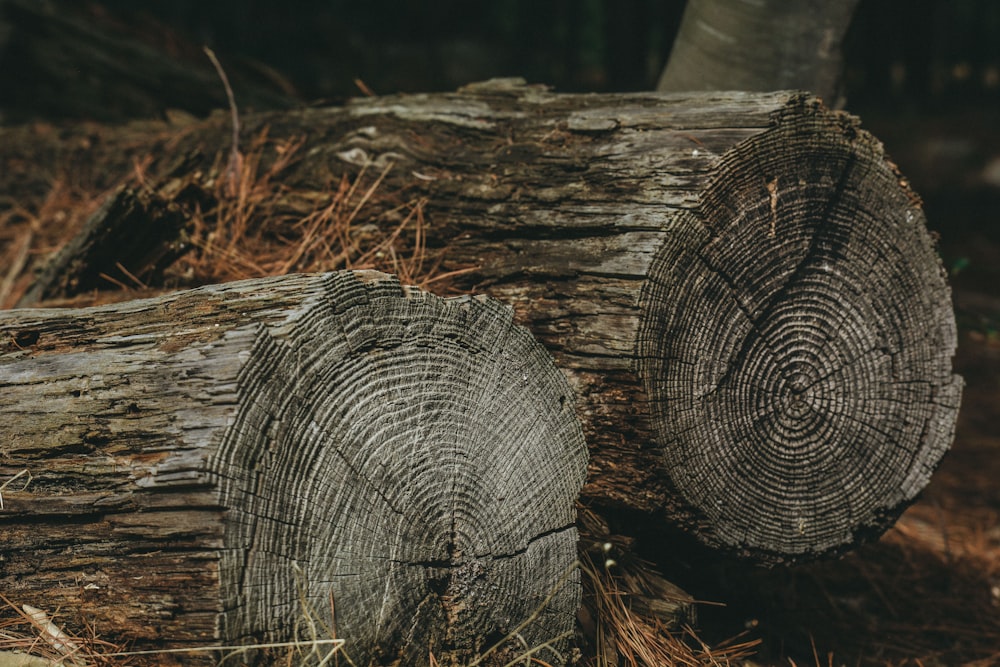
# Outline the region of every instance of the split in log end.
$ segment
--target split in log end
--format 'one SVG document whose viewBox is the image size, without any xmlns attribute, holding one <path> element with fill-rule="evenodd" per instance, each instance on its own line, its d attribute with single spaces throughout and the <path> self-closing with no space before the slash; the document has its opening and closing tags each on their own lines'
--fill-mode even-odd
<svg viewBox="0 0 1000 667">
<path fill-rule="evenodd" d="M 952 441 L 962 383 L 951 371 L 957 337 L 949 290 L 918 200 L 883 154 L 882 146 L 847 116 L 830 112 L 803 98 L 776 117 L 774 127 L 737 145 L 724 156 L 700 203 L 655 257 L 642 297 L 643 317 L 637 343 L 638 362 L 667 476 L 687 508 L 692 528 L 706 544 L 768 563 L 795 561 L 844 550 L 887 529 L 924 486 Z"/>
<path fill-rule="evenodd" d="M 582 484 L 587 456 L 567 383 L 529 333 L 513 325 L 511 311 L 495 301 L 472 298 L 446 300 L 400 286 L 393 279 L 362 283 L 347 273 L 328 276 L 323 299 L 312 302 L 299 318 L 260 332 L 239 379 L 240 408 L 211 465 L 221 481 L 223 504 L 230 507 L 221 571 L 227 608 L 222 621 L 226 637 L 258 636 L 275 627 L 286 631 L 301 597 L 324 618 L 334 605 L 336 628 L 354 662 L 420 663 L 429 655 L 469 659 L 516 629 L 529 647 L 561 637 L 552 650 L 565 646 L 580 600 L 579 572 L 569 573 L 576 551 L 574 501 Z M 537 613 L 527 628 L 517 626 Z"/>
</svg>

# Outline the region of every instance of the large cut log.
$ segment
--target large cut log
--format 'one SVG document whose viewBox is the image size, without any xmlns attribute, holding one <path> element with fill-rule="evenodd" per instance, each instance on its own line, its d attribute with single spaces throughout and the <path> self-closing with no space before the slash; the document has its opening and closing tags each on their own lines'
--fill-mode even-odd
<svg viewBox="0 0 1000 667">
<path fill-rule="evenodd" d="M 129 640 L 134 648 L 289 640 L 304 619 L 335 629 L 356 664 L 469 660 L 512 632 L 517 652 L 551 643 L 538 656 L 553 663 L 572 632 L 580 599 L 574 504 L 585 477 L 586 449 L 568 385 L 541 346 L 512 320 L 509 308 L 489 299 L 462 297 L 446 300 L 401 285 L 383 274 L 347 272 L 238 282 L 122 304 L 75 310 L 14 310 L 0 313 L 0 479 L 4 484 L 0 514 L 0 589 L 9 603 L 60 612 L 62 622 L 96 629 L 104 640 Z"/>
<path fill-rule="evenodd" d="M 244 132 L 305 140 L 302 159 L 282 174 L 283 185 L 322 193 L 343 174 L 386 173 L 379 186 L 383 207 L 373 198 L 356 227 L 398 222 L 381 212 L 409 199 L 423 200 L 429 247 L 447 248 L 443 269 L 467 269 L 461 288 L 485 291 L 514 305 L 517 317 L 550 349 L 573 385 L 592 457 L 583 499 L 594 506 L 650 512 L 691 531 L 712 547 L 767 563 L 800 560 L 847 549 L 884 531 L 923 488 L 952 440 L 962 381 L 950 371 L 956 333 L 948 288 L 917 197 L 874 139 L 851 116 L 828 111 L 815 99 L 800 93 L 560 95 L 513 81 L 493 81 L 449 94 L 360 99 L 344 107 L 245 117 Z M 215 119 L 176 138 L 165 161 L 170 171 L 142 197 L 141 206 L 164 209 L 199 182 L 220 178 L 229 146 L 226 125 Z M 96 287 L 101 273 L 116 270 L 95 258 L 112 256 L 81 242 L 87 253 L 61 255 L 30 295 L 46 299 Z M 157 227 L 138 257 L 169 257 Z M 152 266 L 131 264 L 131 271 L 156 278 Z M 124 202 L 107 210 L 134 211 L 136 196 Z M 105 216 L 95 218 L 94 226 L 115 224 Z M 93 228 L 80 238 L 100 238 Z"/>
</svg>

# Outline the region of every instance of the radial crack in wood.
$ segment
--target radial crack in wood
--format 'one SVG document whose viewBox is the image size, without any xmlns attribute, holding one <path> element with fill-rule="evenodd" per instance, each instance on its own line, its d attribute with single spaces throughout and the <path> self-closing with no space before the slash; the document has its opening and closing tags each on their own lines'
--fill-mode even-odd
<svg viewBox="0 0 1000 667">
<path fill-rule="evenodd" d="M 443 299 L 406 287 L 381 274 L 342 273 L 234 283 L 148 300 L 81 310 L 19 310 L 0 313 L 0 380 L 5 396 L 0 425 L 0 479 L 27 468 L 33 481 L 25 490 L 4 493 L 1 581 L 7 598 L 53 609 L 99 627 L 103 637 L 135 640 L 137 645 L 288 640 L 309 611 L 346 641 L 346 650 L 356 663 L 424 664 L 431 653 L 443 664 L 470 659 L 517 628 L 520 634 L 502 655 L 563 637 L 539 656 L 558 663 L 580 601 L 574 503 L 584 479 L 586 451 L 568 385 L 545 352 L 499 302 L 480 298 Z"/>
<path fill-rule="evenodd" d="M 639 366 L 666 468 L 677 490 L 711 528 L 699 534 L 707 543 L 754 554 L 767 562 L 844 549 L 858 541 L 858 533 L 880 534 L 922 489 L 951 442 L 962 382 L 950 372 L 956 334 L 947 285 L 925 230 L 920 206 L 882 159 L 879 145 L 864 134 L 842 142 L 853 126 L 809 117 L 781 120 L 775 128 L 741 143 L 725 155 L 702 196 L 702 203 L 656 255 L 643 292 L 643 316 L 638 339 Z"/>
</svg>

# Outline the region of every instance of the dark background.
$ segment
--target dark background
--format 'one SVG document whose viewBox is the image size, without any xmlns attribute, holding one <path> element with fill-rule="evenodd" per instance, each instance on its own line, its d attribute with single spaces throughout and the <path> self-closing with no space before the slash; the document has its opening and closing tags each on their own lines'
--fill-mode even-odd
<svg viewBox="0 0 1000 667">
<path fill-rule="evenodd" d="M 564 92 L 652 90 L 666 61 L 683 12 L 683 0 L 421 0 L 301 0 L 286 2 L 258 0 L 0 0 L 0 124 L 86 119 L 108 122 L 162 116 L 171 108 L 201 116 L 228 105 L 221 85 L 202 47 L 214 49 L 231 80 L 241 112 L 344 102 L 348 97 L 370 93 L 451 91 L 469 82 L 502 76 L 519 76 Z M 920 193 L 1000 187 L 1000 2 L 993 0 L 861 0 L 843 47 L 845 106 L 882 140 Z"/>
<path fill-rule="evenodd" d="M 353 80 L 360 77 L 375 93 L 452 90 L 471 81 L 500 76 L 520 76 L 567 92 L 652 90 L 667 57 L 684 8 L 682 0 L 432 0 L 402 2 L 390 0 L 302 0 L 287 3 L 261 0 L 147 0 L 106 0 L 84 4 L 90 11 L 157 34 L 180 55 L 185 55 L 181 43 L 208 44 L 221 55 L 265 63 L 288 81 L 303 100 L 335 99 L 358 93 Z M 845 43 L 847 93 L 852 105 L 885 104 L 933 108 L 976 102 L 1000 103 L 1000 3 L 990 0 L 862 0 Z"/>
</svg>

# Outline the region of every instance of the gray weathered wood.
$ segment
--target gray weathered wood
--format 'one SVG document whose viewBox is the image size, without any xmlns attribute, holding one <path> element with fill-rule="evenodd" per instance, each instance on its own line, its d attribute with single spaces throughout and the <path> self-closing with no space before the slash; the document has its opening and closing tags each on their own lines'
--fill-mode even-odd
<svg viewBox="0 0 1000 667">
<path fill-rule="evenodd" d="M 961 383 L 951 372 L 955 332 L 948 287 L 927 231 L 919 200 L 873 138 L 851 116 L 830 112 L 808 95 L 793 92 L 599 95 L 559 95 L 515 81 L 493 81 L 450 94 L 396 96 L 355 101 L 345 107 L 246 117 L 244 132 L 305 138 L 302 159 L 282 175 L 287 185 L 322 192 L 343 175 L 388 172 L 357 226 L 397 223 L 387 211 L 403 200 L 423 199 L 431 251 L 446 247 L 444 270 L 474 267 L 458 286 L 502 298 L 553 354 L 573 386 L 592 457 L 583 499 L 594 506 L 651 512 L 683 526 L 714 547 L 768 563 L 799 560 L 846 549 L 885 530 L 925 484 L 951 442 Z M 162 161 L 168 174 L 153 185 L 163 201 L 218 176 L 229 146 L 226 124 L 216 120 L 185 130 Z M 39 297 L 63 296 L 77 274 L 72 257 L 61 257 Z"/>
<path fill-rule="evenodd" d="M 728 90 L 768 91 L 792 88 L 810 90 L 834 106 L 842 92 L 843 69 L 841 47 L 858 0 L 761 0 L 754 2 L 739 0 L 689 0 L 669 58 L 657 85 L 659 91 Z"/>
<path fill-rule="evenodd" d="M 4 489 L 0 521 L 0 589 L 10 602 L 60 612 L 62 622 L 77 628 L 86 622 L 105 639 L 133 641 L 135 648 L 290 639 L 307 603 L 319 622 L 328 626 L 335 603 L 337 631 L 357 665 L 402 659 L 405 665 L 470 658 L 531 617 L 551 592 L 554 598 L 519 635 L 532 646 L 571 633 L 580 599 L 579 572 L 568 573 L 577 556 L 573 506 L 584 478 L 586 451 L 569 387 L 541 346 L 511 320 L 511 310 L 493 300 L 466 297 L 444 300 L 401 285 L 383 274 L 347 272 L 245 281 L 97 308 L 0 311 L 0 483 L 28 471 Z M 545 649 L 539 656 L 558 663 L 557 654 Z"/>
</svg>

